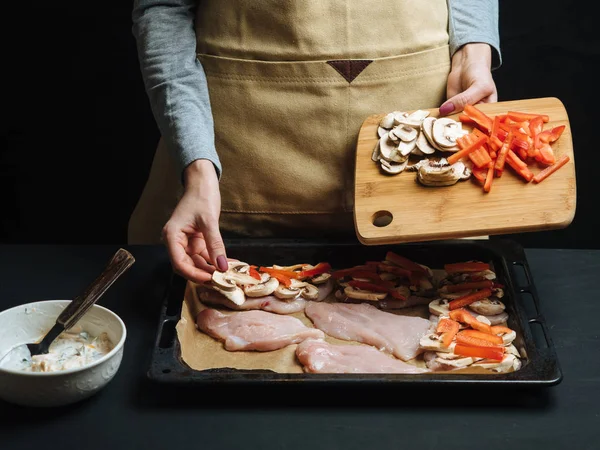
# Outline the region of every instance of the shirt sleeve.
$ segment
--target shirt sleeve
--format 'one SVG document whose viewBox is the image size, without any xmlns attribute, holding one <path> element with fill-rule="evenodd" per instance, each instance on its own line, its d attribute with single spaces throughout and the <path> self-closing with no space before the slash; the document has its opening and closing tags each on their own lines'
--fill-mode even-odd
<svg viewBox="0 0 600 450">
<path fill-rule="evenodd" d="M 175 159 L 180 175 L 189 164 L 198 159 L 206 159 L 212 161 L 220 178 L 222 167 L 214 144 L 214 125 L 206 77 L 201 64 L 196 57 L 196 39 L 194 23 L 197 0 L 134 0 L 132 15 L 133 24 L 132 31 L 136 41 L 139 62 L 142 76 L 152 112 L 160 132 Z"/>
<path fill-rule="evenodd" d="M 498 0 L 448 0 L 449 8 L 449 27 L 450 47 L 451 57 L 461 47 L 468 43 L 486 43 L 490 45 L 492 49 L 492 70 L 499 68 L 502 63 L 499 34 L 499 9 Z"/>
</svg>

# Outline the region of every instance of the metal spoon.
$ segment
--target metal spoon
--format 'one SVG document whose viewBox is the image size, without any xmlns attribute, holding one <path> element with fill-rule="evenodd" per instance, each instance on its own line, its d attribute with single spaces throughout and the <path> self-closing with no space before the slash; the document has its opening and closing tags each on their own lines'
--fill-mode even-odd
<svg viewBox="0 0 600 450">
<path fill-rule="evenodd" d="M 106 291 L 135 261 L 134 257 L 127 251 L 123 249 L 119 249 L 112 258 L 104 270 L 87 288 L 84 293 L 74 299 L 62 312 L 58 317 L 55 324 L 52 328 L 45 336 L 41 342 L 26 344 L 32 356 L 42 354 L 47 354 L 50 344 L 64 331 L 69 329 L 76 324 Z"/>
</svg>

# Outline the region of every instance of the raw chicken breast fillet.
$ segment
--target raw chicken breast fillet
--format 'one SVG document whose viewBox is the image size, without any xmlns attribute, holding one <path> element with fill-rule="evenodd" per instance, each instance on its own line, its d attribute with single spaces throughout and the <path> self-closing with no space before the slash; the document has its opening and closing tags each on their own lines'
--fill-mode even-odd
<svg viewBox="0 0 600 450">
<path fill-rule="evenodd" d="M 253 311 L 233 312 L 229 314 L 224 314 L 214 309 L 206 308 L 197 315 L 196 323 L 199 329 L 209 335 L 224 342 L 225 349 L 229 351 L 270 351 L 279 349 L 289 345 L 299 343 L 306 339 L 311 338 L 319 339 L 324 337 L 324 333 L 320 330 L 307 327 L 297 318 L 289 316 L 275 314 L 263 311 Z"/>
<path fill-rule="evenodd" d="M 304 367 L 305 371 L 313 373 L 404 373 L 408 374 L 429 372 L 428 370 L 414 366 L 380 351 L 371 346 L 363 344 L 353 345 L 339 345 L 331 344 L 321 340 L 308 339 L 299 344 L 296 350 L 296 356 Z"/>
<path fill-rule="evenodd" d="M 321 303 L 309 302 L 305 309 L 306 314 L 316 327 L 333 337 L 340 339 L 365 343 L 392 354 L 405 361 L 412 359 L 422 352 L 419 347 L 420 338 L 429 332 L 431 321 L 420 317 L 404 316 L 382 311 L 369 304 Z"/>
</svg>

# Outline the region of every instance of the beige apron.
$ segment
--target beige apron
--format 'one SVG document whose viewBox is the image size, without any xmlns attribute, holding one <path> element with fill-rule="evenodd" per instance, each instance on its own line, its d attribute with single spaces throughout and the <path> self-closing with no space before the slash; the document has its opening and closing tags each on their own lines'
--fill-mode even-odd
<svg viewBox="0 0 600 450">
<path fill-rule="evenodd" d="M 446 0 L 401 0 L 390 2 L 370 0 L 200 0 L 196 22 L 197 52 L 207 76 L 215 127 L 216 146 L 223 168 L 220 184 L 222 207 L 220 226 L 224 236 L 287 237 L 331 236 L 355 236 L 352 212 L 355 144 L 360 126 L 367 115 L 389 111 L 437 107 L 444 99 L 450 64 L 448 41 L 448 14 Z M 161 138 L 147 183 L 130 221 L 128 241 L 132 244 L 159 243 L 161 231 L 181 194 L 180 177 Z"/>
</svg>

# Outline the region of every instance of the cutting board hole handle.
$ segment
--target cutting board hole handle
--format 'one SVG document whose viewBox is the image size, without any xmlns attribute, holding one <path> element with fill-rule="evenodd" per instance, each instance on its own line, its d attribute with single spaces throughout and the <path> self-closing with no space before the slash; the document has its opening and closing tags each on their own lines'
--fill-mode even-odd
<svg viewBox="0 0 600 450">
<path fill-rule="evenodd" d="M 171 348 L 174 342 L 176 331 L 176 322 L 172 320 L 167 320 L 163 322 L 160 336 L 159 341 L 159 347 L 163 349 Z"/>
<path fill-rule="evenodd" d="M 373 214 L 372 218 L 372 222 L 374 226 L 379 227 L 385 227 L 389 225 L 393 220 L 393 216 L 391 212 L 384 210 L 380 210 Z"/>
</svg>

